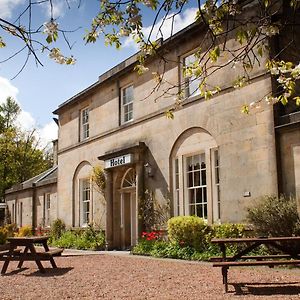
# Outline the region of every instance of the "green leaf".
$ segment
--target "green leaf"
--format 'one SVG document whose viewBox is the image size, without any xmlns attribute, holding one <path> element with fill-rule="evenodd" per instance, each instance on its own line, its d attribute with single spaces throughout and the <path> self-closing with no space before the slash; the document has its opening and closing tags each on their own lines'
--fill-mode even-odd
<svg viewBox="0 0 300 300">
<path fill-rule="evenodd" d="M 172 109 L 168 110 L 165 112 L 165 114 L 166 118 L 171 119 L 173 120 L 174 118 L 174 114 Z"/>
<path fill-rule="evenodd" d="M 47 43 L 49 44 L 53 42 L 52 36 L 50 35 L 48 35 L 46 39 Z"/>
<path fill-rule="evenodd" d="M 5 42 L 3 40 L 1 36 L 0 39 L 0 48 L 2 48 L 6 46 Z"/>
<path fill-rule="evenodd" d="M 278 99 L 279 99 L 279 100 L 283 105 L 287 105 L 288 104 L 288 100 L 287 97 L 283 96 L 285 95 L 280 95 Z"/>
<path fill-rule="evenodd" d="M 264 0 L 264 4 L 266 8 L 270 5 L 270 0 Z"/>
<path fill-rule="evenodd" d="M 241 112 L 247 114 L 249 114 L 249 106 L 245 104 L 245 105 L 242 106 Z"/>
<path fill-rule="evenodd" d="M 297 106 L 300 106 L 300 97 L 298 96 L 293 98 L 295 101 Z"/>
<path fill-rule="evenodd" d="M 209 56 L 212 62 L 216 62 L 218 59 L 220 55 L 220 49 L 218 45 L 217 47 L 216 47 L 212 50 L 210 51 Z"/>
</svg>

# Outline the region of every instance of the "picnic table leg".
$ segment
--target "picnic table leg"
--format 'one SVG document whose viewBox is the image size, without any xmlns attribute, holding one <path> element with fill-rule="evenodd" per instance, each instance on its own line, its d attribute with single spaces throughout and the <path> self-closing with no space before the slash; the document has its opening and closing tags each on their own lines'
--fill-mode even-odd
<svg viewBox="0 0 300 300">
<path fill-rule="evenodd" d="M 45 273 L 45 270 L 40 260 L 33 244 L 31 244 L 27 247 L 29 247 L 29 249 L 33 255 L 34 257 L 35 255 L 35 261 L 41 273 Z"/>
<path fill-rule="evenodd" d="M 22 267 L 24 261 L 25 260 L 21 259 L 20 260 L 17 267 L 20 268 Z M 23 254 L 27 254 L 29 248 L 27 247 L 29 246 L 26 246 L 24 251 Z"/>
<path fill-rule="evenodd" d="M 49 259 L 51 264 L 53 268 L 57 268 L 57 266 L 55 262 L 53 257 L 50 257 Z M 43 241 L 42 243 L 44 247 L 45 251 L 46 252 L 50 251 L 49 250 L 49 248 L 47 242 L 48 241 Z"/>
<path fill-rule="evenodd" d="M 225 286 L 225 291 L 227 294 L 228 290 L 228 267 L 222 267 L 223 283 Z"/>
<path fill-rule="evenodd" d="M 1 273 L 1 274 L 5 274 L 7 270 L 9 263 L 13 254 L 13 253 L 15 246 L 11 244 L 10 243 L 10 248 L 7 256 L 2 268 Z"/>
</svg>

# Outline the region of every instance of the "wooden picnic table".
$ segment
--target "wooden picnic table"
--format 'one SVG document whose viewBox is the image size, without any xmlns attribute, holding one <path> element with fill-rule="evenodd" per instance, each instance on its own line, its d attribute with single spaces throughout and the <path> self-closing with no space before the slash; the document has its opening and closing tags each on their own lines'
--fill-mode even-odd
<svg viewBox="0 0 300 300">
<path fill-rule="evenodd" d="M 53 268 L 57 268 L 56 264 L 53 257 L 61 254 L 64 250 L 59 248 L 50 250 L 47 243 L 49 236 L 34 236 L 32 237 L 10 237 L 6 239 L 9 243 L 9 250 L 5 252 L 0 256 L 0 260 L 4 261 L 3 268 L 2 266 L 1 274 L 5 274 L 10 261 L 19 261 L 18 268 L 22 267 L 24 261 L 35 261 L 40 271 L 44 274 L 45 270 L 41 262 L 42 261 L 50 261 Z M 36 251 L 36 244 L 41 244 L 45 250 L 42 252 Z M 24 247 L 23 251 L 17 247 Z"/>
<path fill-rule="evenodd" d="M 225 286 L 225 292 L 228 292 L 228 268 L 234 266 L 266 266 L 273 267 L 277 265 L 300 265 L 300 247 L 294 249 L 289 246 L 296 243 L 300 244 L 300 236 L 296 237 L 263 237 L 241 238 L 236 238 L 212 239 L 211 242 L 219 245 L 222 255 L 221 257 L 212 257 L 213 266 L 222 268 L 223 283 Z M 258 248 L 261 245 L 272 246 L 273 249 L 279 250 L 279 254 L 269 255 L 249 255 L 250 252 Z M 238 251 L 232 256 L 226 256 L 226 247 L 231 244 L 236 244 L 240 246 Z"/>
</svg>

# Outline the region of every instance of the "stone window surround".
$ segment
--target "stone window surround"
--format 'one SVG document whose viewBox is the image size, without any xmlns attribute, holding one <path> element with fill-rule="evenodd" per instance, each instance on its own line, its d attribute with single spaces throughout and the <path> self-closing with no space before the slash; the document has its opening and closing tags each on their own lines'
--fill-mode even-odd
<svg viewBox="0 0 300 300">
<path fill-rule="evenodd" d="M 134 86 L 133 82 L 130 83 L 121 87 L 120 92 L 120 104 L 121 112 L 120 116 L 121 120 L 120 124 L 122 125 L 125 124 L 132 122 L 134 120 L 133 115 L 134 96 Z M 131 101 L 124 104 L 123 102 L 124 96 L 124 91 L 128 89 L 128 88 L 132 88 L 132 99 Z M 125 113 L 125 107 L 130 107 L 131 105 L 131 109 L 127 110 L 129 111 Z M 124 118 L 129 115 L 130 115 L 131 112 L 132 117 L 128 119 Z"/>
<path fill-rule="evenodd" d="M 90 135 L 89 132 L 89 115 L 90 109 L 89 111 L 89 106 L 87 106 L 80 110 L 80 141 L 88 139 Z"/>
<path fill-rule="evenodd" d="M 193 98 L 200 97 L 200 90 L 194 91 L 191 95 L 189 91 L 190 82 L 190 78 L 185 78 L 183 75 L 183 68 L 185 67 L 185 63 L 186 59 L 193 56 L 199 49 L 200 48 L 195 48 L 187 52 L 180 57 L 180 68 L 179 85 L 184 92 L 184 97 L 187 99 Z M 195 79 L 195 83 L 197 83 L 201 81 L 199 79 Z"/>
<path fill-rule="evenodd" d="M 210 189 L 212 194 L 213 208 L 213 222 L 220 222 L 220 214 L 221 216 L 220 207 L 221 205 L 219 192 L 220 186 L 220 182 L 216 182 L 216 174 L 217 168 L 219 172 L 220 165 L 219 158 L 219 152 L 218 147 L 214 148 L 209 148 L 209 155 L 207 155 L 207 151 L 202 151 L 200 150 L 192 153 L 188 153 L 174 157 L 173 162 L 173 197 L 174 201 L 173 210 L 174 216 L 186 215 L 190 215 L 189 202 L 188 190 L 187 181 L 186 162 L 187 158 L 193 156 L 205 153 L 206 169 L 210 168 L 210 172 L 206 172 L 206 176 L 210 176 L 212 180 L 208 181 L 206 177 L 206 185 L 209 184 L 211 185 L 209 189 L 206 189 L 207 194 L 208 193 Z M 178 186 L 177 188 L 176 181 L 176 159 L 178 162 Z M 215 155 L 218 155 L 218 166 L 215 165 Z M 211 211 L 208 211 L 207 210 L 207 215 L 211 215 Z M 179 199 L 180 195 L 183 195 L 183 199 Z M 207 203 L 209 200 L 208 194 L 207 196 Z M 207 205 L 209 210 L 208 202 Z"/>
</svg>

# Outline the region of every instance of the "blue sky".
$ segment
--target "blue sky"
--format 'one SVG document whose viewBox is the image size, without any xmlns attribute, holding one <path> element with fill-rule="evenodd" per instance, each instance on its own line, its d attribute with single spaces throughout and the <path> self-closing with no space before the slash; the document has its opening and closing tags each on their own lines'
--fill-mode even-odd
<svg viewBox="0 0 300 300">
<path fill-rule="evenodd" d="M 102 38 L 95 44 L 85 45 L 83 38 L 85 30 L 89 28 L 90 20 L 97 14 L 99 2 L 95 0 L 82 0 L 78 10 L 76 0 L 69 0 L 72 9 L 68 9 L 64 0 L 54 0 L 54 10 L 57 21 L 64 29 L 73 30 L 81 26 L 76 32 L 69 34 L 69 41 L 73 46 L 70 52 L 62 41 L 57 44 L 67 56 L 71 54 L 76 58 L 76 64 L 71 66 L 60 65 L 49 59 L 47 54 L 40 55 L 44 67 L 36 66 L 32 57 L 22 72 L 15 79 L 11 80 L 21 68 L 26 57 L 26 52 L 22 53 L 5 63 L 0 63 L 0 102 L 3 102 L 8 95 L 15 97 L 23 111 L 20 122 L 24 128 L 38 127 L 40 131 L 40 136 L 44 143 L 56 138 L 58 128 L 51 118 L 55 117 L 52 113 L 60 104 L 96 81 L 99 75 L 116 65 L 137 51 L 133 42 L 129 39 L 125 42 L 125 46 L 120 50 L 105 45 Z M 0 17 L 13 21 L 28 1 L 22 0 L 0 0 Z M 190 7 L 175 19 L 175 31 L 179 30 L 193 22 L 196 10 Z M 7 48 L 0 49 L 0 62 L 22 46 L 10 37 L 4 36 Z M 38 25 L 50 20 L 48 6 L 38 6 L 33 12 L 34 23 Z M 144 15 L 145 33 L 149 32 L 152 14 L 148 11 Z M 170 22 L 167 22 L 164 28 L 165 37 L 167 37 L 170 30 Z"/>
</svg>

